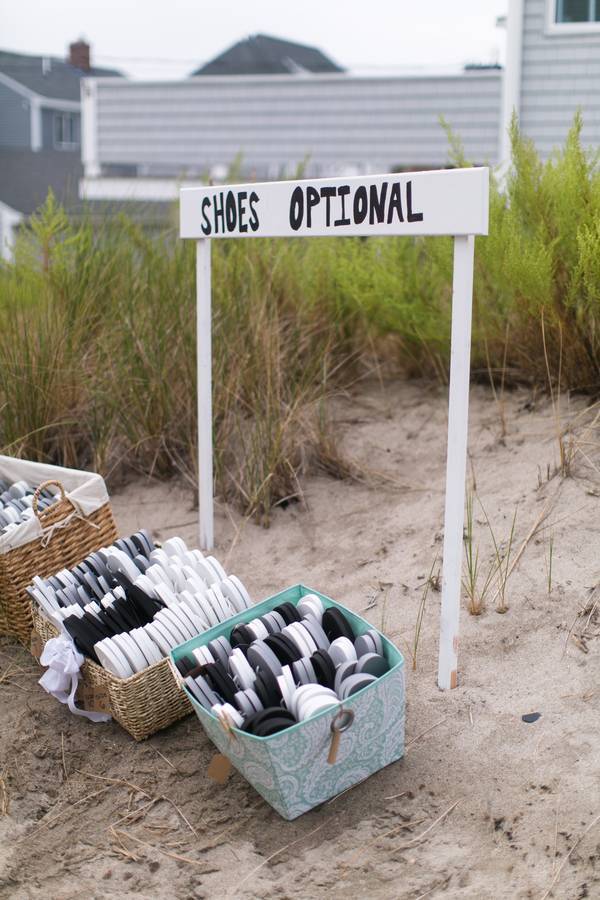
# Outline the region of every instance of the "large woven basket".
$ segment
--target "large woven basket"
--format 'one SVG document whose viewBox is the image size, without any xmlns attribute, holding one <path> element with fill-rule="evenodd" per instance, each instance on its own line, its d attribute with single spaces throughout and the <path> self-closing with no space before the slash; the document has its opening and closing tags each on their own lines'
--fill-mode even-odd
<svg viewBox="0 0 600 900">
<path fill-rule="evenodd" d="M 109 713 L 136 741 L 140 741 L 191 713 L 193 709 L 188 698 L 175 681 L 169 662 L 166 658 L 142 671 L 126 679 L 119 678 L 89 659 L 82 666 L 77 702 L 81 708 Z M 34 634 L 38 642 L 38 656 L 46 641 L 58 635 L 57 629 L 34 608 L 33 612 Z M 32 641 L 32 651 L 36 650 Z"/>
<path fill-rule="evenodd" d="M 42 536 L 25 544 L 0 555 L 0 633 L 18 638 L 25 646 L 29 647 L 33 625 L 31 601 L 25 589 L 30 585 L 34 576 L 47 577 L 64 568 L 71 568 L 95 550 L 113 543 L 118 535 L 110 503 L 106 503 L 86 517 L 78 514 L 66 495 L 61 482 L 52 480 L 39 485 L 34 495 L 32 507 L 44 531 Z M 53 484 L 59 487 L 61 497 L 44 511 L 38 511 L 37 500 L 42 489 Z"/>
</svg>

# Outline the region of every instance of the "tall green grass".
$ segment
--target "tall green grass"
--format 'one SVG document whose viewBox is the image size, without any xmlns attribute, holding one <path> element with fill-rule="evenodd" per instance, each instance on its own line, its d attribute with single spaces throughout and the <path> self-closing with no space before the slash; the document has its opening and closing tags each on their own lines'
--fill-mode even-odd
<svg viewBox="0 0 600 900">
<path fill-rule="evenodd" d="M 178 240 L 175 228 L 153 236 L 121 214 L 110 215 L 100 227 L 87 220 L 71 221 L 51 195 L 17 245 L 14 263 L 0 267 L 0 446 L 5 452 L 77 466 L 90 466 L 115 478 L 132 469 L 164 476 L 177 471 L 195 482 L 196 408 L 194 245 Z M 388 372 L 446 380 L 450 345 L 452 247 L 450 239 L 338 239 L 213 241 L 213 344 L 215 475 L 219 493 L 266 523 L 273 504 L 300 494 L 299 475 L 317 465 L 340 475 L 347 472 L 326 414 L 332 393 L 383 362 Z M 513 167 L 504 186 L 491 181 L 489 238 L 477 238 L 473 343 L 473 376 L 534 385 L 595 392 L 600 385 L 600 175 L 595 161 L 581 148 L 581 119 L 577 117 L 564 147 L 544 163 L 513 122 Z M 464 164 L 459 144 L 453 140 L 454 161 Z"/>
</svg>

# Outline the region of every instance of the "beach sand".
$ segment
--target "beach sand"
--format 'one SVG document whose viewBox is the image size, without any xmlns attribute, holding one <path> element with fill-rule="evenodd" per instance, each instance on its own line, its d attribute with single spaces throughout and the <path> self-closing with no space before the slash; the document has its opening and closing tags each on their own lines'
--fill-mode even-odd
<svg viewBox="0 0 600 900">
<path fill-rule="evenodd" d="M 406 757 L 329 803 L 287 823 L 235 771 L 223 787 L 206 776 L 214 750 L 194 715 L 137 745 L 117 724 L 96 724 L 74 717 L 36 684 L 41 672 L 26 652 L 4 638 L 0 643 L 0 813 L 0 896 L 20 900 L 87 898 L 345 898 L 537 898 L 600 898 L 600 616 L 593 591 L 600 579 L 600 428 L 586 428 L 585 400 L 562 400 L 562 420 L 573 422 L 575 449 L 570 478 L 554 474 L 560 457 L 551 402 L 522 390 L 505 395 L 502 408 L 487 388 L 472 387 L 469 478 L 476 482 L 473 525 L 482 587 L 494 557 L 487 517 L 504 553 L 517 510 L 512 560 L 528 541 L 506 585 L 507 613 L 495 612 L 497 581 L 492 579 L 481 616 L 470 616 L 463 602 L 458 689 L 443 694 L 436 686 L 440 594 L 435 583 L 428 591 L 414 672 L 412 657 L 417 616 L 429 572 L 438 570 L 442 547 L 447 399 L 444 389 L 417 383 L 361 386 L 335 403 L 335 417 L 346 455 L 360 462 L 366 473 L 360 481 L 337 481 L 324 474 L 304 480 L 305 502 L 276 509 L 270 529 L 264 529 L 223 504 L 217 504 L 215 553 L 228 570 L 241 576 L 256 602 L 299 580 L 350 606 L 391 637 L 405 654 L 407 677 L 407 740 Z M 196 519 L 191 488 L 180 482 L 158 483 L 135 480 L 113 493 L 113 505 L 121 534 L 146 526 L 161 540 L 177 533 L 195 547 Z M 534 723 L 523 722 L 523 714 L 541 713 Z"/>
</svg>

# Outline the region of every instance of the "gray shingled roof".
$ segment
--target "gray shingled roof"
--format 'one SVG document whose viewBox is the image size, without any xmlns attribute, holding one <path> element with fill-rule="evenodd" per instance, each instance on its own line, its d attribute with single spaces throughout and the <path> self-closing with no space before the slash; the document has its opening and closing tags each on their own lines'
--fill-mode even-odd
<svg viewBox="0 0 600 900">
<path fill-rule="evenodd" d="M 83 168 L 76 154 L 51 150 L 37 152 L 20 149 L 16 150 L 0 148 L 0 201 L 27 216 L 44 204 L 50 187 L 72 218 L 89 218 L 95 222 L 100 222 L 107 216 L 123 212 L 136 221 L 152 228 L 165 228 L 177 221 L 174 202 L 116 201 L 81 201 L 78 196 L 79 179 L 83 176 Z"/>
<path fill-rule="evenodd" d="M 52 188 L 59 201 L 66 204 L 77 199 L 79 178 L 83 177 L 83 168 L 77 154 L 62 151 L 44 150 L 37 152 L 21 148 L 15 150 L 0 148 L 0 201 L 20 212 L 28 215 L 45 202 L 49 188 Z"/>
<path fill-rule="evenodd" d="M 85 76 L 122 76 L 117 70 L 93 67 L 88 72 L 75 67 L 66 61 L 55 57 L 32 56 L 0 50 L 0 72 L 8 76 L 38 94 L 51 98 L 80 101 L 80 79 Z"/>
<path fill-rule="evenodd" d="M 304 70 L 313 73 L 332 73 L 345 71 L 316 48 L 260 34 L 256 34 L 236 43 L 209 62 L 192 73 L 194 75 L 242 75 L 265 74 L 289 74 Z"/>
</svg>

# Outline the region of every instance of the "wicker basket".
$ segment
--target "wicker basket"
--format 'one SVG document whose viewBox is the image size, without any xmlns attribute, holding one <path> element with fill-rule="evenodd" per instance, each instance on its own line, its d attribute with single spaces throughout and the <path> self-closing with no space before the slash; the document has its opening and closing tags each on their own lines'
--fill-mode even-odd
<svg viewBox="0 0 600 900">
<path fill-rule="evenodd" d="M 166 658 L 142 671 L 126 679 L 119 678 L 89 659 L 82 666 L 77 698 L 78 704 L 81 708 L 109 713 L 136 741 L 140 741 L 191 713 L 193 709 L 188 698 L 175 681 L 169 662 Z M 57 629 L 34 608 L 33 612 L 34 634 L 39 642 L 39 653 L 48 639 L 58 636 Z"/>
<path fill-rule="evenodd" d="M 92 552 L 113 542 L 118 535 L 110 503 L 106 503 L 88 516 L 81 516 L 67 497 L 61 481 L 49 480 L 40 485 L 34 494 L 32 507 L 44 531 L 42 536 L 0 555 L 0 633 L 16 637 L 29 648 L 33 623 L 30 599 L 25 590 L 31 583 L 34 576 L 47 577 L 64 568 L 71 568 Z M 38 498 L 41 490 L 50 485 L 57 485 L 62 497 L 44 511 L 38 511 Z"/>
</svg>

